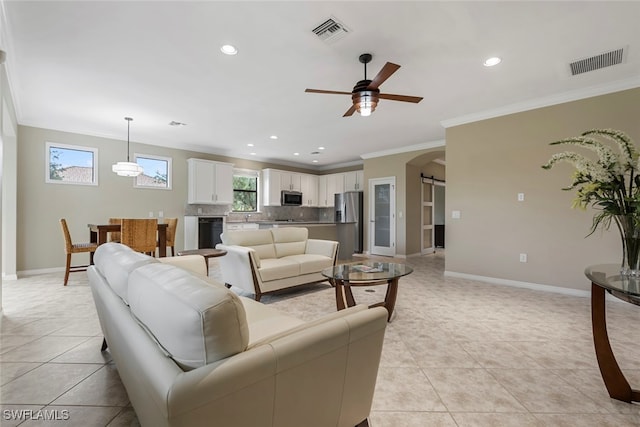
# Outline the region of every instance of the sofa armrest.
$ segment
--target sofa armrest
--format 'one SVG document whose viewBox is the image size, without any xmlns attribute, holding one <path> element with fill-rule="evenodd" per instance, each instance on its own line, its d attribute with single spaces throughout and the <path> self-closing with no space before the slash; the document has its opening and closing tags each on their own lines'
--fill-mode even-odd
<svg viewBox="0 0 640 427">
<path fill-rule="evenodd" d="M 338 248 L 338 242 L 334 241 L 327 240 L 313 239 L 308 239 L 305 252 L 307 254 L 312 254 L 323 255 L 333 259 L 335 261 L 337 256 Z"/>
<path fill-rule="evenodd" d="M 256 293 L 256 285 L 255 281 L 260 279 L 258 272 L 252 269 L 260 267 L 260 258 L 254 249 L 242 246 L 218 244 L 215 248 L 227 251 L 227 255 L 217 258 L 218 260 L 223 280 L 226 284 L 236 286 L 249 292 Z"/>
<path fill-rule="evenodd" d="M 160 262 L 176 266 L 184 269 L 201 276 L 207 276 L 207 268 L 206 259 L 201 255 L 183 255 L 185 256 L 163 257 L 157 258 Z"/>
<path fill-rule="evenodd" d="M 306 329 L 287 334 L 266 344 L 255 347 L 222 361 L 181 374 L 176 380 L 168 397 L 168 412 L 178 425 L 204 426 L 211 422 L 205 414 L 217 413 L 223 425 L 226 420 L 229 425 L 264 425 L 264 419 L 281 420 L 282 425 L 294 425 L 291 420 L 306 420 L 306 426 L 355 425 L 369 416 L 387 321 L 387 310 L 381 307 L 352 312 L 320 322 Z M 290 405 L 293 395 L 298 403 L 294 406 Z"/>
</svg>

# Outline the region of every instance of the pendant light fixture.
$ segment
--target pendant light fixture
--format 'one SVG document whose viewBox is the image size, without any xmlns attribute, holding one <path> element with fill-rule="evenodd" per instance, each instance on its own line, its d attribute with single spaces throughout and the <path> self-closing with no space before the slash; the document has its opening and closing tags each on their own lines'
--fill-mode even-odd
<svg viewBox="0 0 640 427">
<path fill-rule="evenodd" d="M 128 122 L 127 129 L 127 162 L 118 162 L 112 165 L 112 171 L 120 176 L 135 177 L 143 173 L 143 168 L 139 164 L 135 163 L 129 161 L 130 143 L 129 139 L 130 123 L 133 119 L 129 117 L 123 118 Z"/>
</svg>

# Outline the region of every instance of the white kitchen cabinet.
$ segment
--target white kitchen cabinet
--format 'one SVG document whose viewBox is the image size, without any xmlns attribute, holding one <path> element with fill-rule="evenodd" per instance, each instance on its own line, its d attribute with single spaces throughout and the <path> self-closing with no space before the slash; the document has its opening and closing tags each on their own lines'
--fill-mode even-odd
<svg viewBox="0 0 640 427">
<path fill-rule="evenodd" d="M 262 184 L 263 188 L 262 201 L 264 206 L 281 206 L 281 194 L 282 186 L 281 179 L 282 177 L 280 171 L 272 169 L 262 169 Z"/>
<path fill-rule="evenodd" d="M 281 191 L 297 191 L 302 192 L 302 177 L 304 174 L 297 173 L 274 169 L 263 169 L 262 172 L 263 194 L 263 206 L 281 206 Z"/>
<path fill-rule="evenodd" d="M 318 206 L 323 207 L 334 207 L 334 194 L 344 192 L 344 173 L 339 173 L 337 174 L 319 175 L 318 190 Z"/>
<path fill-rule="evenodd" d="M 187 160 L 188 166 L 188 204 L 233 204 L 233 164 L 192 158 Z"/>
<path fill-rule="evenodd" d="M 357 171 L 344 172 L 344 191 L 364 191 L 364 174 L 362 169 Z"/>
<path fill-rule="evenodd" d="M 291 172 L 272 169 L 268 169 L 273 173 L 277 173 L 279 176 L 280 190 L 291 191 L 301 191 L 301 174 Z"/>
<path fill-rule="evenodd" d="M 318 190 L 319 180 L 317 175 L 303 174 L 300 175 L 301 181 L 301 190 L 303 198 L 303 206 L 316 207 L 318 206 Z"/>
</svg>

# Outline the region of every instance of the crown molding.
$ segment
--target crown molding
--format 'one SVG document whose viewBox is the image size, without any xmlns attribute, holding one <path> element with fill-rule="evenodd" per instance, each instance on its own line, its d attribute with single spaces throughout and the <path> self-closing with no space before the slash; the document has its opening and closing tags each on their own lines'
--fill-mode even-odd
<svg viewBox="0 0 640 427">
<path fill-rule="evenodd" d="M 478 112 L 441 121 L 441 125 L 446 128 L 498 117 L 507 115 L 569 102 L 616 92 L 640 87 L 640 76 L 609 83 L 561 93 L 549 96 L 507 105 L 499 108 Z"/>
<path fill-rule="evenodd" d="M 387 156 L 397 154 L 405 153 L 409 152 L 422 150 L 442 147 L 446 147 L 446 141 L 443 139 L 434 141 L 396 148 L 374 152 L 362 154 L 360 157 L 363 159 L 368 159 Z"/>
</svg>

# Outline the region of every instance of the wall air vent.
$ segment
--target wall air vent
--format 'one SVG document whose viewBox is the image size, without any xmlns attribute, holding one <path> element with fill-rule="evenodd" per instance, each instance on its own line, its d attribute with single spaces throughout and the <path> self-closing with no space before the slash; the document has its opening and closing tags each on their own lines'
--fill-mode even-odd
<svg viewBox="0 0 640 427">
<path fill-rule="evenodd" d="M 315 34 L 325 43 L 331 43 L 336 41 L 342 38 L 348 34 L 351 31 L 335 18 L 331 17 L 315 28 L 311 31 Z"/>
<path fill-rule="evenodd" d="M 618 49 L 614 50 L 597 55 L 572 62 L 569 64 L 571 73 L 573 76 L 622 63 L 625 57 L 625 50 L 623 47 Z"/>
</svg>

